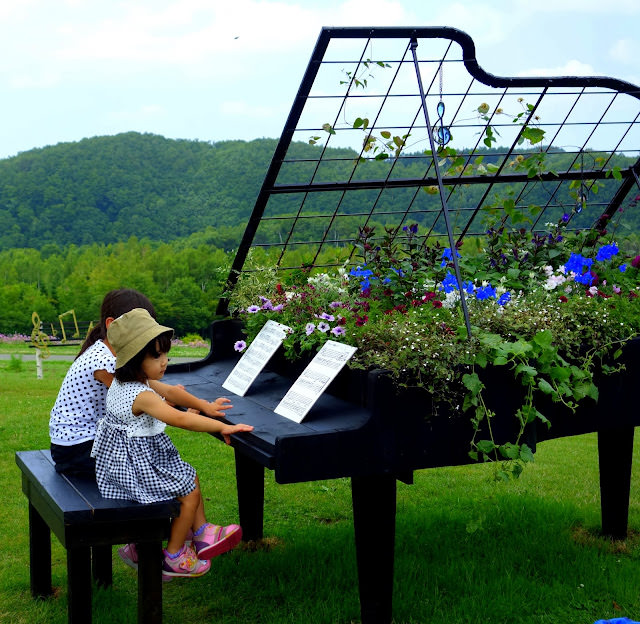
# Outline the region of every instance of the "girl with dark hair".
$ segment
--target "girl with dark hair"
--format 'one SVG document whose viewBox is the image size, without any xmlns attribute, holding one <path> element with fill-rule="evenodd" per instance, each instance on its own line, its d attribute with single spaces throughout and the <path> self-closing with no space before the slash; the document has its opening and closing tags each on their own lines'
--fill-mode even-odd
<svg viewBox="0 0 640 624">
<path fill-rule="evenodd" d="M 220 433 L 228 444 L 230 435 L 253 430 L 252 426 L 242 424 L 232 425 L 216 420 L 230 407 L 228 399 L 220 398 L 211 402 L 196 397 L 181 387 L 160 382 L 166 369 L 173 330 L 158 324 L 145 309 L 135 309 L 112 321 L 107 336 L 117 355 L 115 378 L 107 393 L 105 418 L 98 423 L 92 454 L 96 459 L 96 480 L 102 496 L 106 498 L 125 499 L 148 503 L 176 498 L 181 502 L 180 515 L 173 520 L 162 566 L 164 579 L 201 576 L 210 569 L 210 559 L 231 549 L 239 543 L 242 533 L 239 525 L 218 526 L 206 522 L 203 499 L 195 469 L 183 460 L 165 430 L 166 424 L 197 432 Z M 118 550 L 121 557 L 130 567 L 137 567 L 137 554 L 132 544 Z M 184 411 L 174 408 L 172 403 L 189 409 Z"/>
<path fill-rule="evenodd" d="M 114 319 L 135 308 L 144 308 L 155 318 L 154 307 L 147 297 L 138 291 L 130 289 L 116 289 L 106 294 L 101 305 L 100 322 L 87 336 L 75 360 L 67 372 L 50 415 L 49 425 L 51 444 L 51 454 L 57 471 L 66 474 L 85 474 L 93 476 L 95 472 L 95 460 L 90 456 L 97 421 L 105 415 L 105 401 L 108 388 L 111 384 L 115 369 L 115 354 L 107 338 L 107 329 Z"/>
</svg>

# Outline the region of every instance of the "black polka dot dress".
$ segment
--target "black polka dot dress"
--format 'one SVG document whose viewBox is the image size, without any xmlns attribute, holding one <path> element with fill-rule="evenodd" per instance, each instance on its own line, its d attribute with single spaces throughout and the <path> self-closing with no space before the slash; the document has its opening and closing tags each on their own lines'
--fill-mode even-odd
<svg viewBox="0 0 640 624">
<path fill-rule="evenodd" d="M 107 415 L 98 425 L 92 453 L 96 461 L 96 479 L 102 496 L 106 498 L 127 499 L 145 503 L 160 501 L 186 495 L 195 489 L 195 469 L 181 459 L 177 450 L 168 435 L 164 431 L 166 424 L 146 414 L 135 416 L 131 410 L 134 401 L 138 394 L 145 391 L 154 392 L 148 385 L 138 382 L 121 382 L 114 380 L 107 395 Z"/>
<path fill-rule="evenodd" d="M 49 429 L 51 442 L 61 446 L 70 446 L 94 440 L 97 421 L 105 416 L 105 401 L 108 387 L 94 378 L 94 371 L 104 370 L 110 373 L 115 372 L 115 357 L 103 341 L 98 340 L 73 362 L 66 374 L 54 405 L 50 414 Z"/>
</svg>

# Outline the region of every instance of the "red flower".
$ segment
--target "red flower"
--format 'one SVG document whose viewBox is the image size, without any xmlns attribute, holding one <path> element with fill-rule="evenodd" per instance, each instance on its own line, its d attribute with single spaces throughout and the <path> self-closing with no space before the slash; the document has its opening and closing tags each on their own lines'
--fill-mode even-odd
<svg viewBox="0 0 640 624">
<path fill-rule="evenodd" d="M 366 315 L 362 317 L 358 316 L 356 318 L 356 323 L 355 321 L 356 326 L 363 326 L 368 320 L 368 316 Z"/>
<path fill-rule="evenodd" d="M 640 255 L 638 255 L 631 261 L 631 265 L 635 268 L 638 268 L 640 265 Z"/>
<path fill-rule="evenodd" d="M 559 297 L 559 301 L 564 303 L 567 302 L 568 302 L 568 298 L 564 295 L 562 295 Z"/>
<path fill-rule="evenodd" d="M 442 302 L 438 300 L 433 300 L 432 303 L 433 307 L 437 308 L 441 308 L 443 304 L 442 303 Z"/>
</svg>

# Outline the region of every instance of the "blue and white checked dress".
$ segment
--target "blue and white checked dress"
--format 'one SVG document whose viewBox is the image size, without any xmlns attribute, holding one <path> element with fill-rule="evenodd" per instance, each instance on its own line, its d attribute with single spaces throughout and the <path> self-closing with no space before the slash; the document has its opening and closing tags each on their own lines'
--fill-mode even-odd
<svg viewBox="0 0 640 624">
<path fill-rule="evenodd" d="M 195 489 L 196 471 L 191 465 L 183 461 L 169 436 L 164 431 L 166 424 L 146 414 L 135 416 L 131 410 L 134 400 L 141 392 L 154 390 L 142 382 L 120 382 L 114 379 L 106 398 L 106 417 L 98 422 L 92 453 L 96 460 L 96 479 L 102 496 L 106 498 L 125 499 L 146 503 L 166 500 L 186 495 Z"/>
</svg>

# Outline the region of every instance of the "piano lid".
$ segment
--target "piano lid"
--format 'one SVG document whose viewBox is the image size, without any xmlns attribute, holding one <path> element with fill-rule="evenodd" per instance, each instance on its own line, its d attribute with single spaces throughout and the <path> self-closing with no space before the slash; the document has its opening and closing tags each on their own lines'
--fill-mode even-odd
<svg viewBox="0 0 640 624">
<path fill-rule="evenodd" d="M 375 221 L 394 226 L 419 223 L 421 243 L 434 236 L 446 239 L 450 248 L 463 237 L 482 233 L 481 211 L 494 204 L 497 190 L 512 189 L 508 203 L 499 205 L 505 226 L 518 226 L 518 210 L 534 203 L 539 207 L 534 222 L 525 226 L 542 233 L 547 225 L 570 213 L 569 231 L 601 227 L 611 216 L 624 221 L 626 209 L 635 207 L 640 183 L 640 87 L 610 77 L 499 77 L 486 72 L 476 60 L 474 43 L 466 33 L 453 28 L 323 28 L 320 33 L 230 271 L 228 285 L 232 289 L 241 271 L 252 270 L 247 260 L 251 248 L 276 248 L 278 269 L 298 268 L 296 249 L 312 250 L 311 266 L 319 266 L 320 252 L 334 246 L 352 248 L 360 227 Z M 228 299 L 221 299 L 217 312 L 228 314 Z"/>
</svg>

